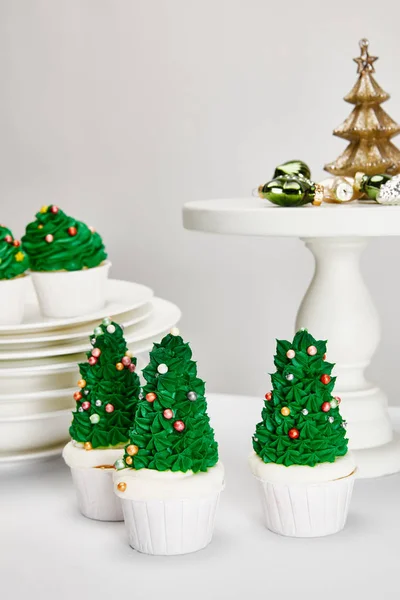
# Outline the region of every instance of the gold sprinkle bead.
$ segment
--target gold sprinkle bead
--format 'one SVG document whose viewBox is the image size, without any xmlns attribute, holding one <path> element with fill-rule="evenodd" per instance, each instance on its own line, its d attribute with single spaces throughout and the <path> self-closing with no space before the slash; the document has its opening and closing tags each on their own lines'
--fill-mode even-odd
<svg viewBox="0 0 400 600">
<path fill-rule="evenodd" d="M 128 351 L 125 352 L 125 356 L 129 357 L 130 358 L 134 357 L 133 356 L 133 353 L 132 352 L 128 350 Z"/>
<path fill-rule="evenodd" d="M 116 365 L 116 369 L 119 371 L 122 371 L 124 369 L 124 365 L 120 362 L 119 361 Z"/>
<path fill-rule="evenodd" d="M 117 487 L 118 491 L 122 492 L 126 492 L 125 491 L 127 487 L 127 484 L 124 482 L 119 482 L 117 485 Z"/>
<path fill-rule="evenodd" d="M 49 207 L 45 205 L 43 205 L 40 210 L 41 215 L 42 214 L 46 214 L 48 211 L 48 209 Z"/>
<path fill-rule="evenodd" d="M 125 460 L 126 464 L 131 465 L 133 461 L 133 460 L 131 456 L 127 456 Z"/>
<path fill-rule="evenodd" d="M 133 456 L 137 454 L 139 450 L 138 446 L 133 444 L 131 445 L 129 445 L 126 449 L 128 455 Z"/>
<path fill-rule="evenodd" d="M 38 224 L 38 229 L 43 229 L 43 224 Z"/>
<path fill-rule="evenodd" d="M 85 442 L 84 445 L 84 449 L 88 451 L 93 449 L 91 448 L 93 448 L 91 443 L 89 442 Z"/>
<path fill-rule="evenodd" d="M 287 416 L 290 415 L 290 411 L 291 412 L 289 408 L 287 407 L 282 407 L 281 411 L 280 411 L 283 416 Z"/>
<path fill-rule="evenodd" d="M 85 387 L 86 385 L 86 380 L 82 379 L 80 379 L 77 383 L 78 387 L 82 388 L 81 389 Z"/>
</svg>

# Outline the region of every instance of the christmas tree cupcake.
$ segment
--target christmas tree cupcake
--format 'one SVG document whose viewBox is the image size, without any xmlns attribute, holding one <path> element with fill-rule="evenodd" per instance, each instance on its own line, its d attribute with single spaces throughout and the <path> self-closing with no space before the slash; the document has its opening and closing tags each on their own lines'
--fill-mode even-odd
<svg viewBox="0 0 400 600">
<path fill-rule="evenodd" d="M 135 418 L 124 456 L 115 463 L 117 470 L 114 475 L 114 488 L 117 495 L 121 499 L 130 545 L 142 553 L 162 555 L 184 554 L 202 549 L 211 541 L 214 525 L 214 520 L 220 494 L 224 486 L 224 469 L 218 458 L 218 446 L 208 418 L 204 383 L 197 375 L 197 370 L 189 345 L 182 340 L 176 328 L 158 344 L 154 344 L 150 357 L 150 362 L 142 373 L 147 383 L 143 390 L 143 398 L 139 401 Z"/>
<path fill-rule="evenodd" d="M 0 325 L 12 325 L 21 323 L 23 317 L 27 278 L 25 273 L 29 265 L 28 259 L 25 252 L 21 248 L 21 241 L 14 239 L 10 229 L 0 224 Z"/>
<path fill-rule="evenodd" d="M 107 318 L 94 331 L 91 341 L 93 348 L 87 353 L 88 361 L 79 365 L 81 378 L 78 382 L 79 391 L 75 391 L 76 408 L 70 430 L 72 441 L 68 443 L 63 452 L 64 460 L 71 469 L 73 480 L 76 488 L 80 510 L 87 517 L 98 520 L 115 521 L 123 519 L 121 506 L 113 491 L 112 477 L 115 461 L 124 456 L 124 447 L 129 439 L 129 432 L 135 413 L 140 391 L 139 376 L 135 373 L 136 361 L 127 349 L 122 329 L 118 324 Z"/>
<path fill-rule="evenodd" d="M 326 342 L 315 340 L 305 329 L 295 335 L 293 342 L 277 340 L 277 351 L 274 361 L 277 371 L 271 375 L 273 390 L 266 394 L 261 423 L 257 424 L 253 442 L 254 453 L 249 459 L 251 471 L 260 483 L 266 526 L 271 530 L 282 535 L 298 537 L 314 537 L 332 534 L 343 529 L 346 520 L 354 482 L 355 466 L 352 456 L 348 452 L 345 425 L 339 410 L 340 398 L 333 395 L 335 380 L 331 375 L 334 365 L 326 361 Z"/>
<path fill-rule="evenodd" d="M 27 225 L 22 241 L 25 250 L 29 257 L 32 278 L 38 297 L 41 310 L 45 316 L 58 318 L 80 316 L 102 308 L 105 304 L 106 284 L 110 263 L 106 261 L 107 255 L 100 235 L 85 224 L 67 215 L 55 205 L 42 207 L 36 215 L 36 220 Z"/>
</svg>

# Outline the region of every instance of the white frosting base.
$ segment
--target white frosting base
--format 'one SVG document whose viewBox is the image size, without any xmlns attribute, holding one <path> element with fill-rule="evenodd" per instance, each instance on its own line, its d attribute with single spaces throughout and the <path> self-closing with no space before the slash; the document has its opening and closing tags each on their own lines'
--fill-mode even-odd
<svg viewBox="0 0 400 600">
<path fill-rule="evenodd" d="M 331 481 L 346 477 L 354 472 L 357 467 L 352 455 L 349 451 L 345 456 L 336 458 L 335 463 L 320 463 L 313 467 L 298 465 L 293 465 L 288 467 L 274 463 L 264 463 L 256 453 L 252 453 L 249 459 L 249 465 L 252 472 L 255 477 L 263 481 L 286 484 L 295 483 L 315 483 Z"/>
<path fill-rule="evenodd" d="M 71 441 L 64 447 L 62 455 L 67 465 L 71 468 L 93 468 L 105 465 L 113 466 L 116 460 L 124 456 L 124 448 L 122 447 L 118 449 L 113 448 L 85 450 L 83 446 L 77 446 Z"/>
<path fill-rule="evenodd" d="M 224 487 L 224 467 L 220 461 L 215 466 L 204 472 L 194 473 L 190 471 L 185 473 L 168 471 L 161 472 L 151 469 L 143 469 L 137 470 L 128 468 L 114 472 L 114 492 L 122 499 L 131 499 L 137 501 L 196 498 L 220 492 Z M 126 490 L 121 493 L 116 486 L 121 482 L 126 483 Z"/>
</svg>

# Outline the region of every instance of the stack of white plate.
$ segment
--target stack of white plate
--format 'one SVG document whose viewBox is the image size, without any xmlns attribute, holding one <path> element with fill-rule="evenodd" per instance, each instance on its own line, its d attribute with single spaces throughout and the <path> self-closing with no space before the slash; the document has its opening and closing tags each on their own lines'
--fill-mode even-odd
<svg viewBox="0 0 400 600">
<path fill-rule="evenodd" d="M 124 326 L 124 334 L 129 348 L 138 359 L 138 369 L 142 368 L 154 341 L 160 340 L 180 319 L 180 311 L 174 304 L 153 296 L 153 290 L 140 284 L 117 280 L 108 280 L 107 305 L 102 309 L 81 317 L 65 319 L 51 319 L 41 316 L 33 288 L 28 296 L 23 324 L 11 326 L 0 326 L 0 464 L 40 459 L 59 454 L 68 437 L 68 430 L 71 420 L 71 409 L 76 405 L 73 396 L 79 376 L 78 362 L 86 360 L 86 353 L 91 347 L 89 339 L 95 328 L 106 315 Z"/>
</svg>

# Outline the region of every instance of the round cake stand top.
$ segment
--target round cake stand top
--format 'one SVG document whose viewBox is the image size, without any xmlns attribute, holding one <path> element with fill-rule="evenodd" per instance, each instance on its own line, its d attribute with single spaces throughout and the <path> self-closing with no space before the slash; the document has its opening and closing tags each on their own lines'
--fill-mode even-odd
<svg viewBox="0 0 400 600">
<path fill-rule="evenodd" d="M 317 237 L 361 237 L 394 236 L 400 235 L 400 206 L 385 206 L 360 202 L 355 202 L 340 206 L 336 204 L 323 204 L 319 207 L 308 205 L 300 207 L 279 207 L 257 198 L 252 197 L 235 199 L 219 199 L 186 203 L 183 209 L 183 222 L 186 229 L 225 234 L 266 236 Z"/>
</svg>

